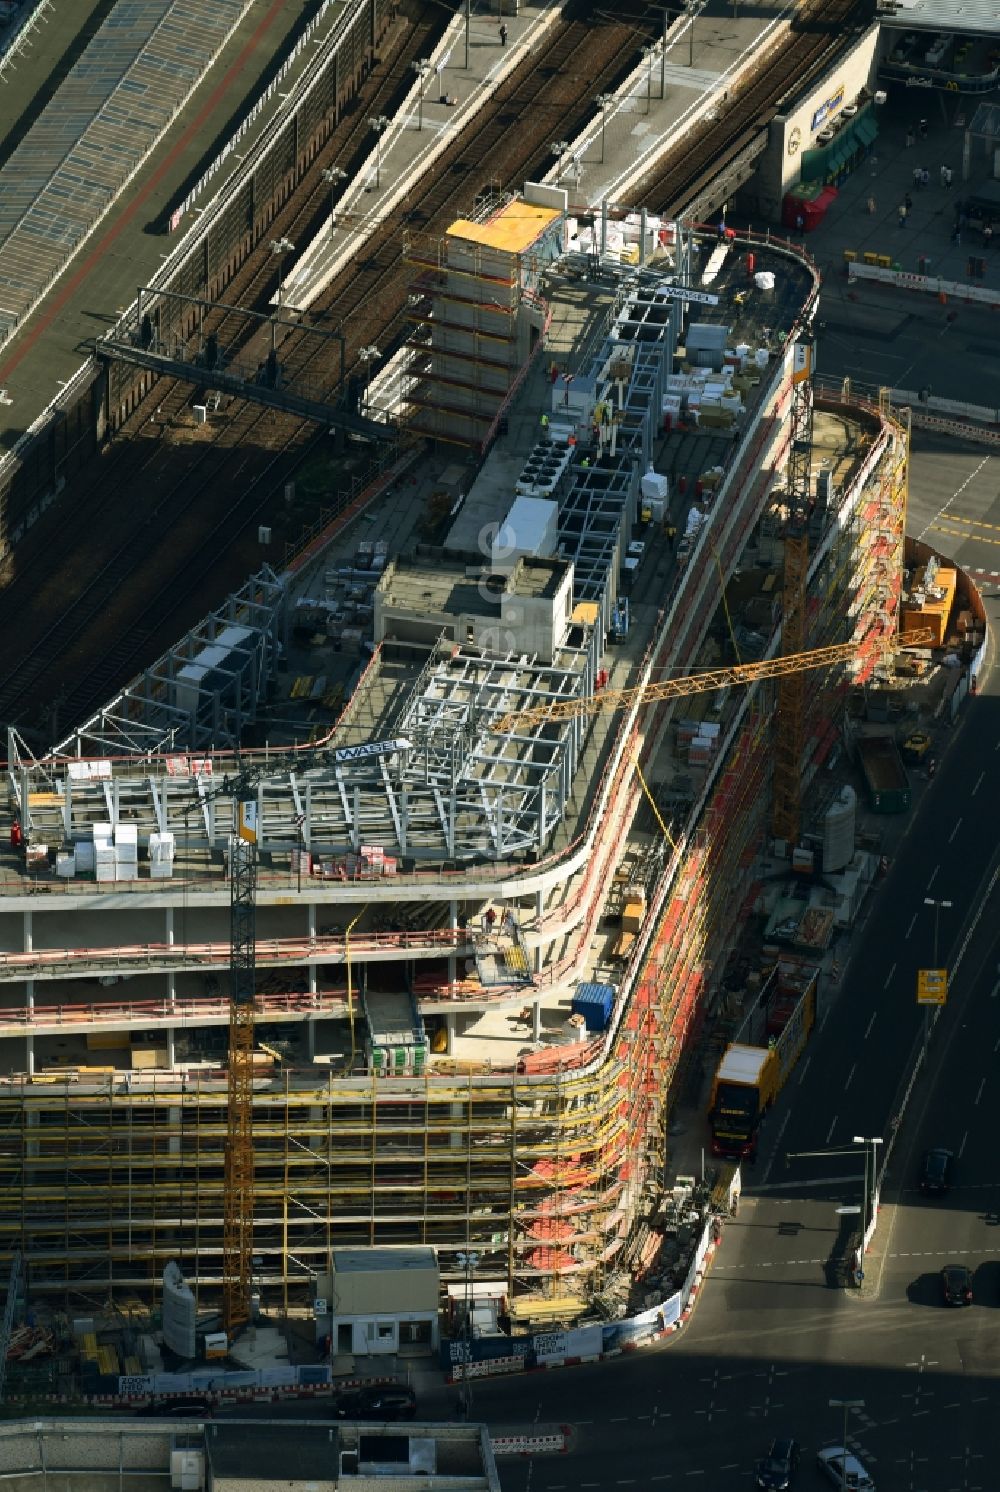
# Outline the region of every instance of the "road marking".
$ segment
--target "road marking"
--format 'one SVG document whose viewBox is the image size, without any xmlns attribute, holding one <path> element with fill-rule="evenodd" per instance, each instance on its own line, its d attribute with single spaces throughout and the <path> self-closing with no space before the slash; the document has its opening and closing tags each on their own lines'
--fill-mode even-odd
<svg viewBox="0 0 1000 1492">
<path fill-rule="evenodd" d="M 844 1084 L 845 1091 L 849 1087 L 853 1078 L 856 1068 L 856 1064 L 854 1064 L 851 1069 Z"/>
<path fill-rule="evenodd" d="M 871 1030 L 876 1018 L 877 1012 L 873 1012 L 870 1017 L 869 1021 L 864 1034 L 866 1040 L 870 1034 Z"/>
<path fill-rule="evenodd" d="M 811 1054 L 810 1054 L 800 1070 L 800 1076 L 798 1082 L 800 1086 L 801 1084 L 811 1061 Z"/>
<path fill-rule="evenodd" d="M 983 781 L 985 776 L 985 772 L 981 772 L 977 780 L 975 785 L 971 791 L 971 795 L 975 795 Z"/>
<path fill-rule="evenodd" d="M 961 816 L 956 822 L 948 839 L 949 844 L 953 841 L 961 826 L 962 822 Z"/>
<path fill-rule="evenodd" d="M 895 962 L 889 972 L 884 983 L 884 989 L 888 989 L 896 971 L 897 965 Z"/>
<path fill-rule="evenodd" d="M 968 1131 L 967 1129 L 964 1135 L 958 1153 L 960 1159 L 964 1153 L 964 1151 L 968 1137 Z"/>
<path fill-rule="evenodd" d="M 917 915 L 915 912 L 905 935 L 907 940 L 910 936 L 917 920 Z"/>
<path fill-rule="evenodd" d="M 856 1183 L 863 1180 L 862 1174 L 840 1176 L 821 1179 L 814 1179 L 765 1184 L 753 1187 L 756 1192 L 773 1192 L 783 1190 L 817 1188 L 828 1188 L 841 1183 Z"/>
<path fill-rule="evenodd" d="M 610 1421 L 612 1423 L 618 1423 L 627 1422 L 628 1416 L 612 1417 Z"/>
<path fill-rule="evenodd" d="M 766 1166 L 762 1179 L 765 1184 L 768 1179 L 785 1129 L 790 1117 L 790 1113 L 786 1113 L 774 1142 L 774 1148 Z"/>
<path fill-rule="evenodd" d="M 985 1077 L 981 1081 L 974 1103 L 978 1105 L 982 1096 L 985 1084 Z"/>
<path fill-rule="evenodd" d="M 963 483 L 956 489 L 948 500 L 929 521 L 928 523 L 917 537 L 921 539 L 930 528 L 940 522 L 941 518 L 947 514 L 949 521 L 953 521 L 953 515 L 947 512 L 951 505 L 973 481 L 990 459 L 988 454 L 982 460 L 967 477 Z"/>
<path fill-rule="evenodd" d="M 933 885 L 935 879 L 940 869 L 939 865 L 934 868 L 926 889 L 930 891 Z"/>
<path fill-rule="evenodd" d="M 831 1122 L 825 1143 L 829 1145 L 833 1132 L 834 1128 L 837 1122 L 837 1118 L 836 1114 Z"/>
</svg>

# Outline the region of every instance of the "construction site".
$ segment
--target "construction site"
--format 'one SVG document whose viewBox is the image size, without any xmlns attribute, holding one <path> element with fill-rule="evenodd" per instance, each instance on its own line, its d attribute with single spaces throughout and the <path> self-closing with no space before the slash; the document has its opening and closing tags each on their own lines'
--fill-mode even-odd
<svg viewBox="0 0 1000 1492">
<path fill-rule="evenodd" d="M 284 575 L 268 568 L 48 754 L 33 753 L 11 729 L 0 897 L 0 1256 L 21 1259 L 31 1304 L 74 1313 L 159 1309 L 164 1268 L 179 1263 L 200 1310 L 238 1331 L 255 1302 L 321 1324 L 317 1293 L 336 1250 L 430 1246 L 444 1292 L 475 1289 L 513 1328 L 619 1317 L 663 1248 L 670 1114 L 752 1005 L 767 970 L 790 992 L 813 988 L 837 930 L 850 928 L 878 867 L 856 827 L 855 792 L 834 769 L 871 700 L 892 700 L 908 675 L 948 674 L 911 612 L 901 654 L 908 449 L 907 413 L 822 384 L 812 365 L 819 278 L 805 250 L 788 242 L 635 218 L 582 242 L 562 191 L 531 187 L 410 252 L 414 278 L 410 359 L 400 393 L 402 426 L 432 439 L 420 484 L 405 461 L 361 512 Z"/>
</svg>

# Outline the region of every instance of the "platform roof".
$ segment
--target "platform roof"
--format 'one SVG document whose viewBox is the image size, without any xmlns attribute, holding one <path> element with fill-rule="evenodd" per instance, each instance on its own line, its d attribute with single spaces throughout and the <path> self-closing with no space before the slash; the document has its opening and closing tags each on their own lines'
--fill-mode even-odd
<svg viewBox="0 0 1000 1492">
<path fill-rule="evenodd" d="M 487 222 L 480 223 L 460 218 L 447 229 L 447 235 L 509 253 L 524 253 L 561 214 L 557 209 L 519 201 L 509 203 Z"/>
</svg>

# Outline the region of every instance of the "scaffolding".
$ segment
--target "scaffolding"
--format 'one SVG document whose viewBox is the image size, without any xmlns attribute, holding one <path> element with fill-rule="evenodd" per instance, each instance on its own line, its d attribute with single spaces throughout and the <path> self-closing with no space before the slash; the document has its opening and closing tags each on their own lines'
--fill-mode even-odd
<svg viewBox="0 0 1000 1492">
<path fill-rule="evenodd" d="M 553 259 L 561 237 L 561 214 L 555 209 L 501 198 L 485 221 L 458 220 L 442 238 L 429 244 L 410 238 L 403 254 L 416 272 L 410 306 L 409 360 L 403 399 L 409 426 L 418 433 L 476 449 L 483 446 L 541 346 L 549 323 L 548 306 L 538 293 L 542 270 Z"/>
</svg>

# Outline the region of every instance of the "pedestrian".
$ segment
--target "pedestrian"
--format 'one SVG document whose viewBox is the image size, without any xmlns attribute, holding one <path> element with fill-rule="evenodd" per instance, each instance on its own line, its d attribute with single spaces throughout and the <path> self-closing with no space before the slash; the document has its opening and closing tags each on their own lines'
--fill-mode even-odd
<svg viewBox="0 0 1000 1492">
<path fill-rule="evenodd" d="M 580 464 L 582 468 L 589 468 L 591 463 L 589 457 L 585 456 L 582 460 Z"/>
<path fill-rule="evenodd" d="M 803 215 L 800 213 L 796 215 L 795 226 L 798 233 L 803 233 L 805 224 Z"/>
<path fill-rule="evenodd" d="M 948 170 L 947 166 L 943 165 L 940 168 L 940 183 L 942 187 L 946 187 L 948 183 Z"/>
<path fill-rule="evenodd" d="M 951 167 L 945 167 L 945 186 L 950 189 L 953 179 L 953 172 Z"/>
<path fill-rule="evenodd" d="M 877 210 L 876 200 L 873 196 L 869 196 L 867 200 L 866 207 L 869 215 L 875 215 Z"/>
<path fill-rule="evenodd" d="M 930 172 L 926 168 L 922 170 L 921 182 L 921 186 L 925 189 L 929 187 L 930 181 Z"/>
<path fill-rule="evenodd" d="M 905 204 L 901 204 L 898 210 L 898 224 L 899 228 L 906 228 L 907 208 Z"/>
<path fill-rule="evenodd" d="M 904 197 L 904 204 L 908 213 L 912 210 L 913 200 L 910 194 L 906 193 Z"/>
<path fill-rule="evenodd" d="M 928 132 L 928 123 L 926 118 L 920 118 L 918 125 L 918 134 L 921 139 L 926 139 Z"/>
<path fill-rule="evenodd" d="M 499 29 L 500 42 L 502 47 L 506 47 L 508 39 L 508 29 L 505 23 L 501 22 Z"/>
<path fill-rule="evenodd" d="M 993 228 L 991 223 L 987 222 L 984 226 L 982 234 L 984 247 L 989 249 L 993 234 Z"/>
<path fill-rule="evenodd" d="M 541 427 L 544 435 L 547 435 L 549 430 L 549 418 L 548 414 L 543 412 L 540 418 Z"/>
<path fill-rule="evenodd" d="M 911 148 L 915 142 L 915 137 L 912 129 L 908 129 L 906 133 L 905 142 L 906 148 Z"/>
<path fill-rule="evenodd" d="M 726 227 L 725 220 L 723 217 L 719 222 L 717 229 L 718 242 L 724 242 L 726 237 Z"/>
<path fill-rule="evenodd" d="M 952 242 L 957 246 L 961 244 L 961 231 L 957 223 L 952 234 Z"/>
<path fill-rule="evenodd" d="M 913 184 L 915 188 L 919 189 L 921 181 L 922 173 L 922 169 L 918 166 L 913 169 Z"/>
</svg>

